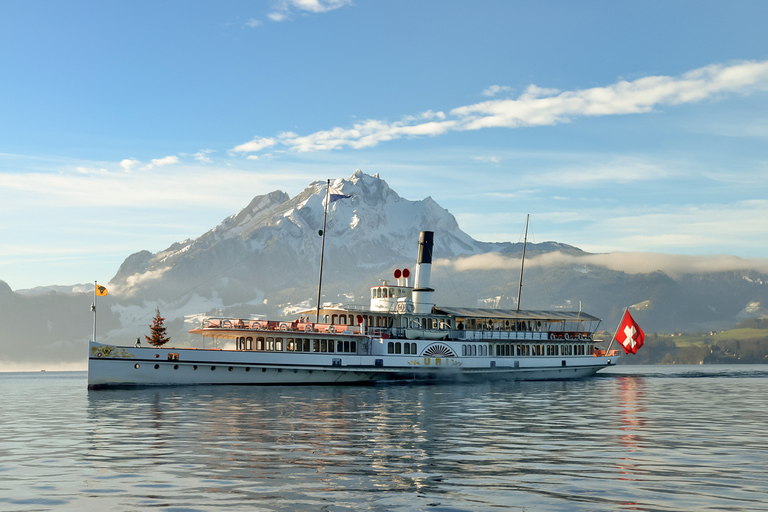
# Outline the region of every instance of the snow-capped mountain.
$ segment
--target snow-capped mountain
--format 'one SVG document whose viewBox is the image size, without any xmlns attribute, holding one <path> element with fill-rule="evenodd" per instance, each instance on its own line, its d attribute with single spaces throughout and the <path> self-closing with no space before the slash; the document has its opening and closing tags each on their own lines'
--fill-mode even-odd
<svg viewBox="0 0 768 512">
<path fill-rule="evenodd" d="M 110 283 L 116 294 L 125 297 L 145 295 L 151 290 L 164 300 L 189 292 L 205 295 L 218 293 L 225 305 L 246 302 L 287 289 L 312 289 L 318 273 L 322 238 L 317 234 L 322 228 L 326 182 L 316 181 L 292 198 L 280 190 L 257 197 L 247 206 L 195 240 L 186 240 L 156 254 L 145 251 L 134 254 L 127 258 Z M 356 281 L 361 272 L 370 274 L 375 285 L 377 274 L 395 265 L 409 266 L 414 262 L 419 231 L 435 230 L 435 253 L 443 257 L 479 254 L 488 250 L 488 245 L 476 241 L 460 229 L 454 217 L 430 198 L 412 202 L 401 197 L 376 175 L 368 175 L 357 169 L 348 179 L 338 179 L 330 183 L 331 188 L 351 197 L 332 202 L 328 209 L 324 269 L 329 285 L 350 290 L 358 287 Z"/>
</svg>

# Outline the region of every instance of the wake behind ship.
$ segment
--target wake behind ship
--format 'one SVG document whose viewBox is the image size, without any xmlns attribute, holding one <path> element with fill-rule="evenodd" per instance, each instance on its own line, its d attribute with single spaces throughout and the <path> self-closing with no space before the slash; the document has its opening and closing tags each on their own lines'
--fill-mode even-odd
<svg viewBox="0 0 768 512">
<path fill-rule="evenodd" d="M 434 233 L 424 230 L 420 236 L 414 284 L 407 269 L 395 271 L 395 282 L 371 286 L 369 306 L 333 306 L 300 312 L 295 319 L 278 321 L 214 317 L 204 318 L 200 327 L 189 331 L 211 339 L 233 341 L 234 348 L 216 349 L 117 346 L 90 342 L 88 387 L 205 384 L 276 384 L 363 383 L 391 380 L 415 380 L 456 381 L 486 379 L 537 380 L 582 378 L 617 363 L 619 350 L 608 352 L 595 346 L 594 334 L 601 320 L 584 312 L 512 310 L 446 307 L 434 305 L 430 283 Z"/>
</svg>

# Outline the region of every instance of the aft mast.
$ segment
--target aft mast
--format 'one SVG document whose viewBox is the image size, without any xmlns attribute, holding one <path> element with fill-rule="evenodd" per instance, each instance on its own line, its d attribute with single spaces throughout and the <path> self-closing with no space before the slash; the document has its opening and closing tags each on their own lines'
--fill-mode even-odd
<svg viewBox="0 0 768 512">
<path fill-rule="evenodd" d="M 521 263 L 521 269 L 519 283 L 517 302 L 517 311 L 521 310 L 520 309 L 521 291 L 522 287 L 524 264 L 525 258 L 525 254 L 527 242 L 527 235 L 529 219 L 530 214 L 527 214 L 524 241 L 523 251 Z"/>
</svg>

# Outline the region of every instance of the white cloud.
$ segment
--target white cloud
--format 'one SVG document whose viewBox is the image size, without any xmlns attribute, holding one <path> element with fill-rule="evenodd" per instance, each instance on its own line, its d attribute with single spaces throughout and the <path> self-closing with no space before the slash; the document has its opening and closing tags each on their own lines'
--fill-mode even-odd
<svg viewBox="0 0 768 512">
<path fill-rule="evenodd" d="M 671 168 L 668 161 L 665 166 L 645 161 L 640 161 L 625 157 L 620 157 L 608 162 L 598 163 L 593 165 L 565 166 L 558 166 L 556 170 L 550 171 L 538 171 L 527 175 L 523 178 L 526 183 L 535 185 L 544 186 L 556 183 L 560 186 L 591 186 L 595 184 L 616 183 L 630 183 L 642 181 L 665 180 L 679 171 Z"/>
<path fill-rule="evenodd" d="M 267 15 L 270 20 L 277 22 L 281 22 L 290 19 L 290 15 L 295 12 L 304 13 L 323 13 L 335 10 L 348 5 L 352 5 L 352 0 L 281 0 L 274 3 L 274 10 Z"/>
<path fill-rule="evenodd" d="M 205 149 L 207 150 L 202 150 L 198 152 L 193 155 L 195 159 L 201 162 L 206 163 L 212 163 L 211 159 L 208 155 L 216 151 L 209 149 Z"/>
<path fill-rule="evenodd" d="M 296 152 L 323 151 L 346 147 L 357 149 L 372 147 L 382 142 L 420 135 L 436 136 L 452 131 L 480 130 L 486 128 L 512 128 L 551 125 L 570 122 L 579 117 L 646 113 L 660 106 L 696 102 L 730 92 L 747 92 L 752 88 L 768 88 L 768 61 L 756 62 L 745 62 L 728 66 L 712 65 L 688 72 L 679 77 L 659 76 L 644 77 L 631 81 L 620 81 L 609 86 L 563 92 L 531 85 L 516 99 L 495 99 L 455 108 L 448 113 L 428 111 L 416 116 L 405 116 L 402 121 L 392 122 L 371 119 L 356 123 L 350 128 L 337 127 L 302 136 L 291 133 L 284 133 L 275 138 L 257 139 L 233 148 L 235 152 L 254 153 L 278 143 Z M 501 86 L 493 86 L 486 90 L 490 92 L 501 90 Z M 268 147 L 261 141 L 270 141 Z"/>
<path fill-rule="evenodd" d="M 119 288 L 115 285 L 113 285 L 115 289 L 113 293 L 129 295 L 133 290 L 132 289 L 138 285 L 143 284 L 149 281 L 158 280 L 162 277 L 164 273 L 168 271 L 171 267 L 163 267 L 158 269 L 145 272 L 140 274 L 138 273 L 127 277 L 125 281 L 125 288 Z"/>
<path fill-rule="evenodd" d="M 480 156 L 472 157 L 474 160 L 483 163 L 490 163 L 499 164 L 501 160 L 496 156 L 490 155 L 488 156 Z"/>
<path fill-rule="evenodd" d="M 102 168 L 88 167 L 82 166 L 75 167 L 75 172 L 82 175 L 92 176 L 99 175 L 103 175 L 108 173 L 108 169 Z"/>
<path fill-rule="evenodd" d="M 277 11 L 279 12 L 272 12 L 267 15 L 267 17 L 271 20 L 275 22 L 280 22 L 284 21 L 289 18 L 288 17 L 287 13 L 281 12 Z"/>
<path fill-rule="evenodd" d="M 167 165 L 175 164 L 179 164 L 179 158 L 174 155 L 156 159 L 151 160 L 152 165 L 159 167 Z"/>
<path fill-rule="evenodd" d="M 150 164 L 148 164 L 141 168 L 141 170 L 150 170 L 156 167 L 161 167 L 169 165 L 178 164 L 179 160 L 178 156 L 174 155 L 170 155 L 162 158 L 156 159 L 152 159 Z"/>
<path fill-rule="evenodd" d="M 261 138 L 257 137 L 252 140 L 246 143 L 237 146 L 229 151 L 237 153 L 248 153 L 261 151 L 261 150 L 275 145 L 279 142 L 274 138 Z"/>
<path fill-rule="evenodd" d="M 513 90 L 511 87 L 507 86 L 492 85 L 485 89 L 481 94 L 484 96 L 492 97 L 502 92 L 512 92 Z"/>
<path fill-rule="evenodd" d="M 140 162 L 140 161 L 132 158 L 130 159 L 123 159 L 120 163 L 121 168 L 127 173 L 128 173 L 132 172 L 133 168 L 141 163 Z"/>
<path fill-rule="evenodd" d="M 259 20 L 254 19 L 250 19 L 245 22 L 246 26 L 253 28 L 260 26 L 263 23 Z"/>
</svg>

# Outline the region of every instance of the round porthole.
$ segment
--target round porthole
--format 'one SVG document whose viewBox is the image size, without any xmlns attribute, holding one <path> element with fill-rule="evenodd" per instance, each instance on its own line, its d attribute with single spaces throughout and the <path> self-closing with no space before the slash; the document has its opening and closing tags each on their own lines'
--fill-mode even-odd
<svg viewBox="0 0 768 512">
<path fill-rule="evenodd" d="M 180 365 L 176 364 L 174 366 L 174 370 L 178 370 L 179 366 Z"/>
<path fill-rule="evenodd" d="M 216 366 L 211 366 L 211 371 L 214 371 L 216 368 Z"/>
<path fill-rule="evenodd" d="M 266 372 L 266 368 L 262 368 L 262 372 Z"/>
<path fill-rule="evenodd" d="M 233 371 L 233 367 L 231 365 L 229 368 L 228 366 L 228 371 L 231 371 L 229 372 Z"/>
<path fill-rule="evenodd" d="M 278 373 L 282 373 L 283 369 L 281 367 L 279 370 L 278 368 Z"/>
<path fill-rule="evenodd" d="M 245 371 L 248 372 L 250 371 L 250 367 L 247 367 L 246 366 Z"/>
<path fill-rule="evenodd" d="M 159 369 L 160 365 L 159 364 L 155 364 L 154 367 L 154 369 Z"/>
<path fill-rule="evenodd" d="M 198 369 L 198 365 L 193 365 L 193 370 L 197 370 Z"/>
<path fill-rule="evenodd" d="M 139 369 L 140 367 L 139 363 L 136 363 L 134 366 L 135 369 Z"/>
</svg>

